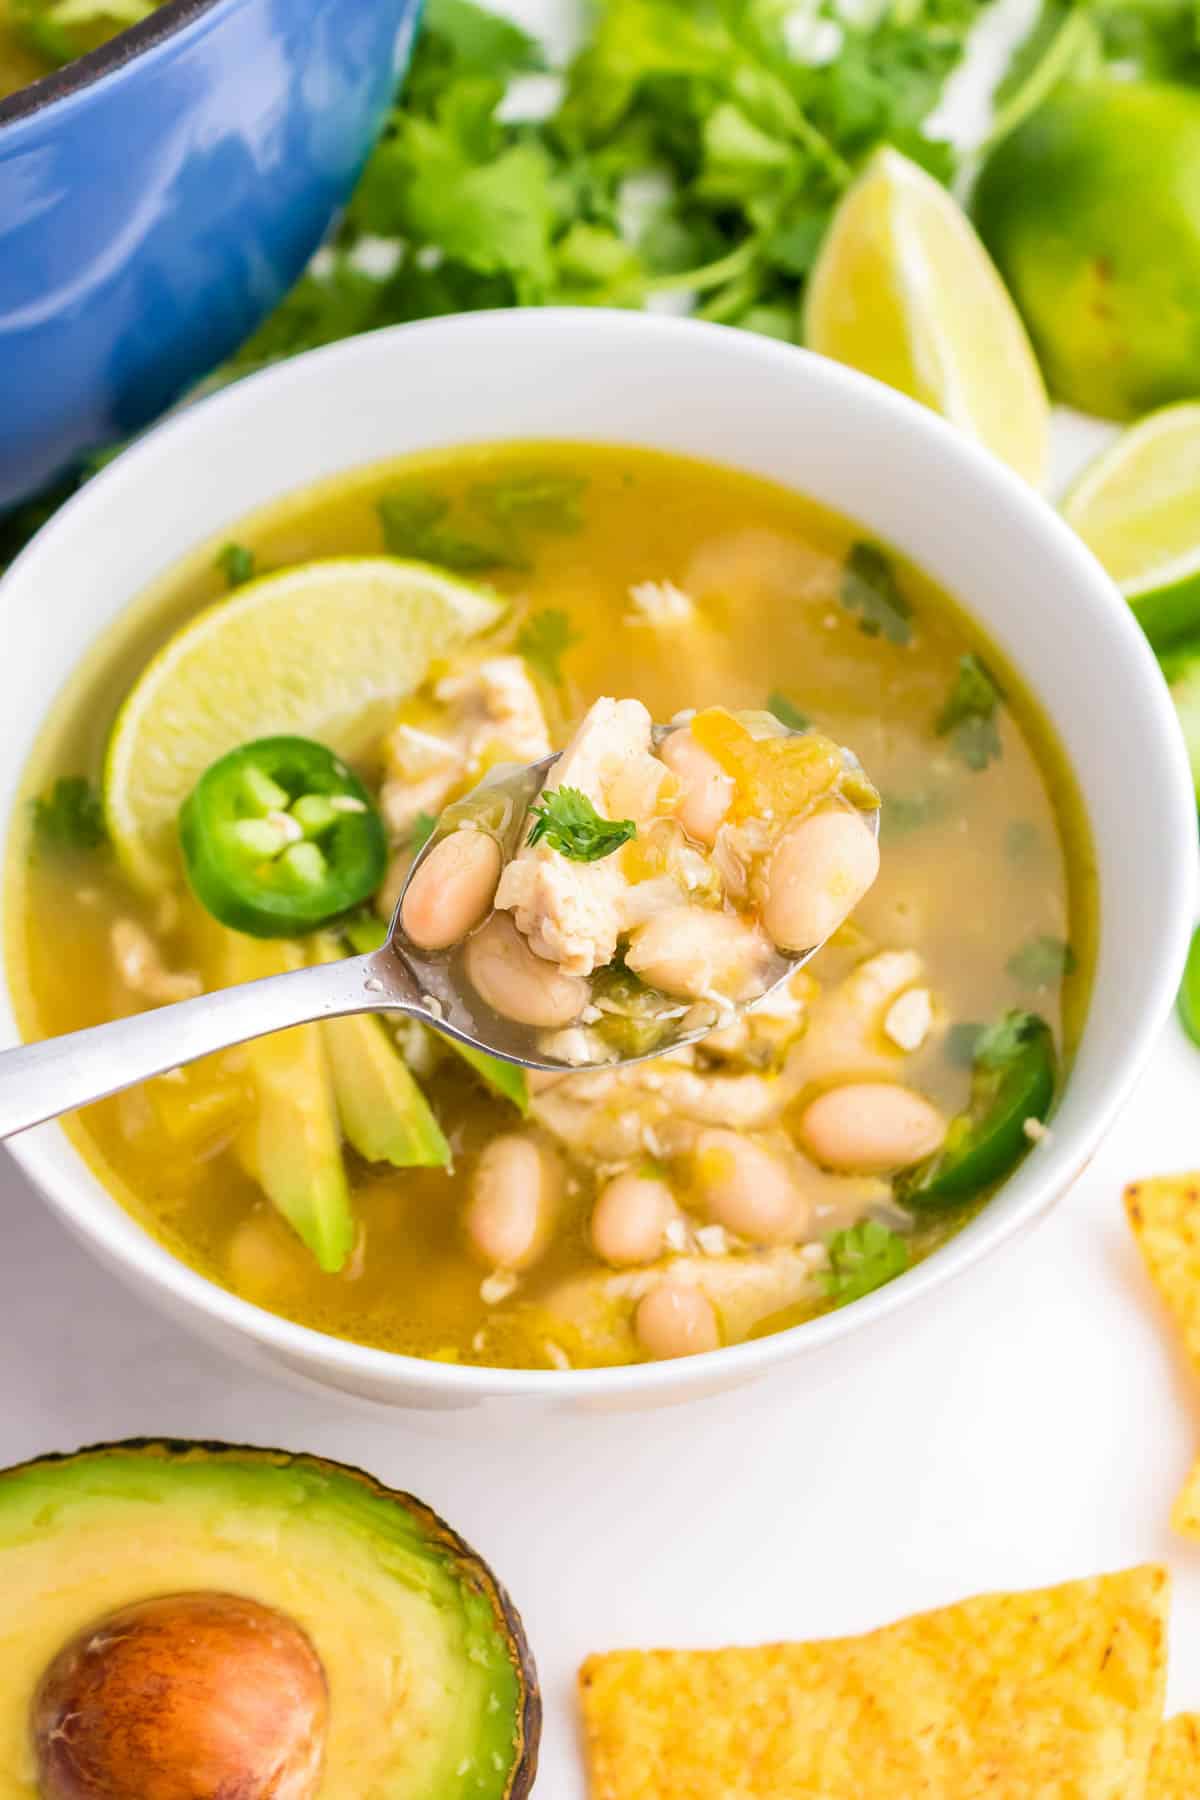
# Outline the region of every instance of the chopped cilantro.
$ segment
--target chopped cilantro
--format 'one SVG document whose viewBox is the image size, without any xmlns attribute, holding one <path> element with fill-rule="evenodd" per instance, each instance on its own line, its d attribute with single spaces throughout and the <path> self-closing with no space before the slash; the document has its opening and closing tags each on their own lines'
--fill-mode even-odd
<svg viewBox="0 0 1200 1800">
<path fill-rule="evenodd" d="M 476 506 L 503 528 L 565 534 L 577 531 L 583 523 L 581 501 L 588 485 L 586 477 L 568 473 L 528 471 L 523 470 L 475 485 L 470 495 Z"/>
<path fill-rule="evenodd" d="M 248 582 L 254 576 L 256 560 L 255 553 L 244 545 L 231 541 L 222 547 L 215 560 L 215 564 L 225 576 L 228 586 L 232 589 Z"/>
<path fill-rule="evenodd" d="M 1009 860 L 1019 867 L 1027 866 L 1038 859 L 1043 849 L 1042 837 L 1037 825 L 1028 820 L 1012 820 L 1005 831 L 1005 853 Z"/>
<path fill-rule="evenodd" d="M 409 840 L 409 848 L 416 853 L 420 852 L 428 842 L 434 831 L 438 821 L 436 816 L 422 810 L 417 813 L 412 824 Z"/>
<path fill-rule="evenodd" d="M 886 792 L 881 795 L 880 828 L 880 844 L 885 845 L 900 840 L 943 819 L 949 811 L 950 798 L 942 788 L 932 788 L 907 794 Z"/>
<path fill-rule="evenodd" d="M 868 542 L 858 542 L 852 546 L 845 563 L 840 590 L 841 603 L 849 611 L 857 613 L 859 629 L 871 637 L 885 636 L 892 643 L 903 646 L 910 642 L 912 609 L 900 590 L 891 560 L 879 547 Z"/>
<path fill-rule="evenodd" d="M 821 1276 L 827 1298 L 839 1307 L 862 1297 L 904 1273 L 910 1262 L 909 1245 L 905 1239 L 880 1222 L 868 1219 L 855 1226 L 835 1233 L 828 1242 L 829 1270 Z"/>
<path fill-rule="evenodd" d="M 1077 959 L 1071 945 L 1062 938 L 1048 934 L 1042 934 L 1032 939 L 1008 959 L 1006 970 L 1013 979 L 1030 988 L 1044 987 L 1072 973 L 1077 966 Z"/>
<path fill-rule="evenodd" d="M 580 635 L 572 628 L 568 615 L 559 609 L 546 609 L 530 615 L 516 638 L 515 649 L 552 685 L 561 686 L 563 679 L 561 660 L 566 651 L 580 640 Z"/>
<path fill-rule="evenodd" d="M 449 498 L 430 489 L 414 485 L 383 495 L 377 503 L 386 549 L 394 555 L 416 559 L 464 573 L 479 572 L 490 568 L 523 566 L 508 543 L 464 533 L 446 522 L 451 506 Z"/>
<path fill-rule="evenodd" d="M 790 730 L 800 732 L 808 730 L 811 720 L 781 692 L 775 689 L 768 697 L 767 707 L 777 720 Z"/>
<path fill-rule="evenodd" d="M 101 800 L 88 780 L 80 776 L 58 778 L 49 794 L 34 801 L 34 830 L 40 842 L 56 849 L 92 850 L 106 841 L 107 833 Z"/>
<path fill-rule="evenodd" d="M 602 818 L 588 798 L 580 790 L 562 786 L 546 793 L 542 803 L 529 809 L 535 820 L 526 843 L 533 845 L 544 840 L 548 846 L 573 861 L 590 862 L 607 857 L 636 836 L 636 824 L 631 820 L 610 821 Z"/>
<path fill-rule="evenodd" d="M 972 652 L 960 658 L 954 685 L 933 726 L 938 736 L 949 736 L 954 749 L 968 767 L 977 772 L 984 770 L 992 760 L 1001 757 L 1002 746 L 995 718 L 996 711 L 1004 697 L 1003 692 L 981 659 Z"/>
</svg>

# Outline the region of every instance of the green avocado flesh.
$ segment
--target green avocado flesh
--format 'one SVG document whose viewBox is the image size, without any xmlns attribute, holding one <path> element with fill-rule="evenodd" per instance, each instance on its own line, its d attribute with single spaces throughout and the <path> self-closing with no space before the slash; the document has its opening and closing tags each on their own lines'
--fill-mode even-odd
<svg viewBox="0 0 1200 1800">
<path fill-rule="evenodd" d="M 0 1792 L 6 1800 L 38 1800 L 28 1726 L 31 1699 L 44 1670 L 67 1640 L 110 1611 L 155 1596 L 208 1589 L 246 1596 L 289 1616 L 306 1632 L 324 1667 L 331 1699 L 321 1800 L 525 1800 L 534 1779 L 540 1711 L 536 1680 L 518 1617 L 484 1563 L 430 1511 L 408 1495 L 388 1491 L 358 1471 L 314 1458 L 237 1447 L 132 1442 L 39 1461 L 0 1474 Z"/>
</svg>

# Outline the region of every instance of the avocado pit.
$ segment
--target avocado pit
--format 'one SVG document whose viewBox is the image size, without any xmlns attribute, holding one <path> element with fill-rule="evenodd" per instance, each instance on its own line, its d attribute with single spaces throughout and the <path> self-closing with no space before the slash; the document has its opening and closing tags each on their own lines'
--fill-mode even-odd
<svg viewBox="0 0 1200 1800">
<path fill-rule="evenodd" d="M 328 1719 L 328 1691 L 324 1668 L 306 1633 L 286 1615 L 246 1598 L 214 1591 L 168 1595 L 127 1606 L 100 1618 L 68 1642 L 49 1665 L 33 1698 L 31 1721 L 41 1800 L 210 1800 L 217 1794 L 235 1800 L 313 1800 L 320 1784 Z"/>
</svg>

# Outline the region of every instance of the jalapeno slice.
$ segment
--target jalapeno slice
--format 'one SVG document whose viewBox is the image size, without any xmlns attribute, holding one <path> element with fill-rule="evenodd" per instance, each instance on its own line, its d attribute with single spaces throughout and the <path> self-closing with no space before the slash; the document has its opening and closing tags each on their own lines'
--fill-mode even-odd
<svg viewBox="0 0 1200 1800">
<path fill-rule="evenodd" d="M 364 786 L 342 760 L 322 744 L 301 737 L 281 736 L 251 741 L 217 760 L 201 777 L 179 813 L 180 842 L 188 881 L 199 902 L 222 924 L 260 938 L 295 936 L 314 930 L 360 903 L 380 885 L 387 862 L 387 839 L 382 821 Z"/>
<path fill-rule="evenodd" d="M 971 1095 L 967 1110 L 952 1120 L 942 1149 L 897 1182 L 897 1197 L 916 1210 L 936 1210 L 960 1204 L 1001 1181 L 1031 1146 L 1025 1121 L 1046 1118 L 1056 1087 L 1057 1060 L 1050 1026 L 1037 1014 L 1014 1010 L 981 1032 L 974 1049 Z"/>
</svg>

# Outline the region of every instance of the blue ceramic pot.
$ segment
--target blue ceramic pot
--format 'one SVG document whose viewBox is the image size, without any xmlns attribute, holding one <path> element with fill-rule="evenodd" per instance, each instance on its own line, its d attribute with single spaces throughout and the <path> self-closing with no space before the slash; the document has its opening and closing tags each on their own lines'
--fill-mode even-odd
<svg viewBox="0 0 1200 1800">
<path fill-rule="evenodd" d="M 44 485 L 87 451 L 119 439 L 146 423 L 246 337 L 299 274 L 354 184 L 407 60 L 421 0 L 172 0 L 149 19 L 94 53 L 0 103 L 0 510 Z"/>
</svg>

